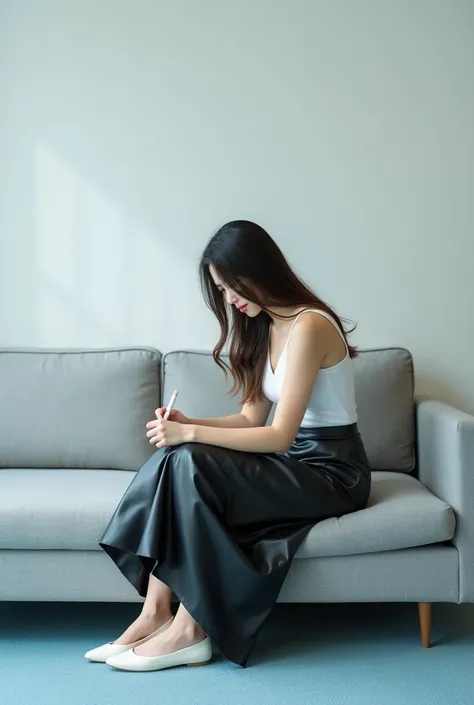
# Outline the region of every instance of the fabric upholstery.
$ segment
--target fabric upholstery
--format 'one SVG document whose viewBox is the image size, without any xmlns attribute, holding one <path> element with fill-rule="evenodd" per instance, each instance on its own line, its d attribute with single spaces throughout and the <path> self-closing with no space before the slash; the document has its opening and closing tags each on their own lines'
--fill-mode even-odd
<svg viewBox="0 0 474 705">
<path fill-rule="evenodd" d="M 278 602 L 394 602 L 399 601 L 458 602 L 458 554 L 455 547 L 432 546 L 352 556 L 325 557 L 294 561 L 278 598 Z M 143 603 L 142 599 L 104 552 L 57 550 L 0 550 L 0 595 L 3 600 L 22 601 L 82 601 Z"/>
<path fill-rule="evenodd" d="M 439 499 L 416 479 L 403 473 L 377 471 L 372 473 L 372 486 L 368 504 L 365 509 L 337 518 L 329 518 L 313 527 L 295 557 L 299 558 L 338 555 L 348 555 L 386 551 L 435 543 L 449 540 L 454 536 L 456 522 L 454 512 L 447 503 Z"/>
<path fill-rule="evenodd" d="M 458 557 L 456 548 L 436 545 L 357 555 L 324 557 L 302 560 L 295 560 L 280 593 L 279 601 L 288 602 L 384 602 L 396 602 L 400 601 L 413 602 L 457 602 L 459 593 L 458 572 Z"/>
<path fill-rule="evenodd" d="M 154 411 L 160 400 L 160 353 L 150 348 L 122 349 L 106 350 L 55 351 L 35 350 L 0 350 L 0 467 L 107 468 L 138 470 L 153 451 L 146 437 L 145 423 L 155 416 Z"/>
<path fill-rule="evenodd" d="M 453 542 L 459 552 L 460 588 L 460 598 L 461 602 L 474 601 L 474 417 L 439 402 L 424 400 L 417 405 L 417 414 L 419 466 L 418 473 L 420 480 L 441 499 L 452 506 L 457 516 L 457 529 Z"/>
<path fill-rule="evenodd" d="M 42 600 L 143 601 L 98 546 L 99 538 L 138 468 L 153 452 L 145 436 L 145 424 L 176 387 L 180 392 L 178 407 L 191 416 L 216 416 L 236 413 L 239 401 L 224 394 L 230 387 L 208 353 L 179 351 L 166 354 L 161 372 L 164 390 L 160 397 L 160 353 L 152 348 L 103 350 L 0 350 L 0 600 Z M 424 401 L 417 405 L 418 479 L 409 475 L 414 466 L 413 366 L 410 353 L 404 349 L 362 351 L 354 361 L 355 379 L 360 428 L 374 473 L 371 497 L 366 509 L 344 517 L 329 519 L 313 527 L 298 552 L 278 601 L 325 602 L 368 601 L 474 601 L 474 465 L 474 418 L 438 402 Z M 36 424 L 24 423 L 31 416 Z"/>
<path fill-rule="evenodd" d="M 136 474 L 122 471 L 72 469 L 66 472 L 58 469 L 5 469 L 0 472 L 0 549 L 39 549 L 100 550 L 99 541 L 121 497 Z M 374 472 L 372 490 L 367 508 L 339 518 L 326 519 L 313 527 L 298 551 L 297 558 L 366 553 L 404 548 L 445 541 L 452 538 L 455 526 L 454 514 L 448 505 L 436 497 L 414 478 L 401 473 Z"/>
<path fill-rule="evenodd" d="M 361 351 L 358 357 L 353 360 L 357 408 L 359 416 L 358 424 L 372 469 L 411 472 L 414 467 L 414 409 L 413 386 L 413 363 L 411 355 L 407 350 L 395 348 L 391 349 Z M 219 416 L 237 413 L 239 409 L 239 398 L 226 395 L 232 385 L 231 375 L 226 383 L 223 374 L 214 361 L 210 353 L 195 351 L 175 351 L 165 355 L 163 359 L 163 395 L 166 404 L 174 389 L 179 389 L 179 407 L 184 413 L 194 417 Z"/>
</svg>

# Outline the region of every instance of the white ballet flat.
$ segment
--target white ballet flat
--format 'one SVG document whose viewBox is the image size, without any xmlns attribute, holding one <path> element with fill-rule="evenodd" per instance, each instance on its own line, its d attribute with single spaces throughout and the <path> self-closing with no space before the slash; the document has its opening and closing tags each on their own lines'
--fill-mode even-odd
<svg viewBox="0 0 474 705">
<path fill-rule="evenodd" d="M 106 662 L 109 665 L 117 669 L 129 671 L 153 671 L 181 665 L 192 666 L 206 665 L 212 659 L 212 646 L 209 637 L 204 637 L 206 638 L 196 644 L 162 656 L 152 657 L 148 657 L 136 654 L 133 649 L 121 654 L 108 658 Z"/>
<path fill-rule="evenodd" d="M 84 656 L 88 661 L 106 663 L 107 658 L 120 655 L 149 640 L 170 627 L 173 621 L 173 616 L 170 620 L 147 636 L 130 644 L 116 644 L 112 642 L 109 642 L 86 652 Z"/>
</svg>

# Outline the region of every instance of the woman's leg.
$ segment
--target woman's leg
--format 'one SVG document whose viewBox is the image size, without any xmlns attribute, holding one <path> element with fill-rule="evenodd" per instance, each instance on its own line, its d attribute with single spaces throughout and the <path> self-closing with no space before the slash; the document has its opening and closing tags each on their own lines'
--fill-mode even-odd
<svg viewBox="0 0 474 705">
<path fill-rule="evenodd" d="M 279 454 L 250 454 L 202 444 L 188 443 L 180 446 L 161 449 L 142 466 L 121 500 L 99 544 L 108 554 L 141 596 L 146 597 L 150 572 L 169 585 L 180 602 L 185 604 L 193 622 L 182 607 L 172 635 L 179 631 L 195 631 L 195 640 L 200 642 L 199 624 L 225 657 L 241 665 L 246 665 L 259 631 L 277 599 L 296 551 L 313 525 L 325 518 L 342 515 L 355 510 L 354 496 L 360 483 L 359 472 L 347 482 L 334 475 L 330 461 L 335 452 L 333 447 L 316 448 L 314 454 L 329 459 L 311 468 L 299 459 Z M 305 457 L 312 451 L 305 440 Z"/>
<path fill-rule="evenodd" d="M 177 612 L 172 625 L 167 630 L 135 648 L 135 653 L 144 656 L 162 656 L 197 643 L 203 640 L 206 635 L 202 627 L 198 624 L 181 604 Z"/>
<path fill-rule="evenodd" d="M 142 614 L 153 616 L 160 613 L 171 616 L 171 602 L 172 592 L 171 588 L 150 573 L 146 597 L 142 607 Z"/>
<path fill-rule="evenodd" d="M 159 580 L 150 573 L 146 597 L 140 614 L 137 618 L 114 643 L 119 644 L 130 644 L 148 635 L 170 619 L 171 615 L 171 601 L 172 591 L 166 584 Z"/>
</svg>

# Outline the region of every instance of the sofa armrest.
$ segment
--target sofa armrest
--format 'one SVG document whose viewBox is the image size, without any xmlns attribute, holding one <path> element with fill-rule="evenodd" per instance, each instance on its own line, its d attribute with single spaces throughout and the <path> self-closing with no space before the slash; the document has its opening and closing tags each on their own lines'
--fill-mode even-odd
<svg viewBox="0 0 474 705">
<path fill-rule="evenodd" d="M 418 479 L 441 499 L 451 505 L 456 515 L 456 530 L 453 542 L 459 552 L 459 602 L 474 602 L 474 417 L 440 402 L 429 400 L 417 400 L 416 407 L 418 450 Z"/>
</svg>

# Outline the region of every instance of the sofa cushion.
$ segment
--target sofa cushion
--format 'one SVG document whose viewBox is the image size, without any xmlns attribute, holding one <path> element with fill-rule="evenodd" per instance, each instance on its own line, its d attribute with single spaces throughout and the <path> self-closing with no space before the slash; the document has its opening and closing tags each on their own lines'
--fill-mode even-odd
<svg viewBox="0 0 474 705">
<path fill-rule="evenodd" d="M 433 494 L 414 477 L 401 473 L 378 471 L 372 473 L 372 486 L 368 503 L 365 509 L 337 518 L 332 517 L 321 522 L 313 527 L 300 547 L 296 557 L 301 558 L 369 553 L 407 548 L 441 542 L 449 540 L 455 535 L 455 516 L 451 507 Z"/>
<path fill-rule="evenodd" d="M 358 424 L 372 469 L 408 472 L 413 470 L 415 461 L 414 440 L 413 364 L 411 355 L 407 350 L 395 348 L 363 351 L 353 360 L 356 398 L 359 417 Z M 184 413 L 194 417 L 218 416 L 236 413 L 239 409 L 238 397 L 231 397 L 225 393 L 230 389 L 232 380 L 230 374 L 226 383 L 222 372 L 215 363 L 210 353 L 195 351 L 174 351 L 166 354 L 163 359 L 163 392 L 165 404 L 174 389 L 180 389 L 179 407 Z"/>
<path fill-rule="evenodd" d="M 135 476 L 134 472 L 99 470 L 72 469 L 65 472 L 59 469 L 0 469 L 0 549 L 49 549 L 102 550 L 98 543 L 123 494 Z M 455 523 L 454 513 L 448 505 L 437 498 L 415 478 L 401 473 L 374 472 L 372 490 L 367 508 L 340 518 L 329 518 L 314 526 L 299 549 L 298 558 L 357 554 L 405 548 L 447 541 L 454 535 Z"/>
<path fill-rule="evenodd" d="M 66 471 L 56 468 L 12 468 L 0 470 L 0 549 L 42 549 L 101 550 L 98 543 L 117 505 L 136 473 L 109 469 L 70 469 Z"/>
<path fill-rule="evenodd" d="M 61 351 L 0 349 L 0 467 L 105 468 L 138 470 L 154 450 L 147 441 L 145 423 L 154 417 L 154 411 L 160 401 L 160 353 L 152 348 L 124 349 L 105 350 L 73 350 Z"/>
</svg>

